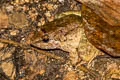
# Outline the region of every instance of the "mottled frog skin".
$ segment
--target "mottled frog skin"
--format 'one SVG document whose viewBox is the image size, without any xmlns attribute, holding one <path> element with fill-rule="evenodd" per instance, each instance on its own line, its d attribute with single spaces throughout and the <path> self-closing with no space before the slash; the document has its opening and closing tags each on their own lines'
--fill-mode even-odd
<svg viewBox="0 0 120 80">
<path fill-rule="evenodd" d="M 82 36 L 79 36 L 81 33 L 80 29 L 82 28 L 83 30 L 82 25 L 82 21 L 81 17 L 73 15 L 69 15 L 59 19 L 57 19 L 42 26 L 40 31 L 36 32 L 35 33 L 33 37 L 32 38 L 32 45 L 36 46 L 42 49 L 60 49 L 64 51 L 72 53 L 69 55 L 75 58 L 71 59 L 73 64 L 77 62 L 78 57 L 76 56 L 78 56 L 77 53 L 77 48 L 79 44 L 80 38 Z"/>
<path fill-rule="evenodd" d="M 76 15 L 72 14 L 70 14 L 66 16 L 59 19 L 55 19 L 55 20 L 46 24 L 42 26 L 40 30 L 36 31 L 31 40 L 31 44 L 38 47 L 42 49 L 61 49 L 68 52 L 73 53 L 74 53 L 74 55 L 78 56 L 77 51 L 78 46 L 82 44 L 80 42 L 82 33 L 85 31 L 85 33 L 87 37 L 87 39 L 97 48 L 112 56 L 120 56 L 120 27 L 114 26 L 109 25 L 109 24 L 104 21 L 90 9 L 88 7 L 84 6 L 83 5 L 81 12 L 81 16 Z M 76 56 L 76 59 L 73 59 L 73 63 L 76 63 L 77 58 L 78 59 Z M 87 44 L 88 41 L 85 43 Z M 83 29 L 85 30 L 83 31 L 82 31 Z M 72 55 L 73 54 L 69 55 L 72 56 Z"/>
</svg>

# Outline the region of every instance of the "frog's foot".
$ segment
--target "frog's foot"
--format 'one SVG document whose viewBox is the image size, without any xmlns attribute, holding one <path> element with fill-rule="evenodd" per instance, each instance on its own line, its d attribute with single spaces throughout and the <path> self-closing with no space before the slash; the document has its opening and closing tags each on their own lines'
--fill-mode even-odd
<svg viewBox="0 0 120 80">
<path fill-rule="evenodd" d="M 55 19 L 58 19 L 68 15 L 74 15 L 82 17 L 81 16 L 81 11 L 65 11 L 67 12 L 63 12 L 59 14 L 57 14 L 55 15 Z"/>
<path fill-rule="evenodd" d="M 93 78 L 95 79 L 93 80 L 101 80 L 101 75 L 97 72 L 87 68 L 86 66 L 79 64 L 81 65 L 77 64 L 79 65 L 76 65 L 76 69 L 79 70 L 83 71 L 84 73 L 89 75 Z"/>
<path fill-rule="evenodd" d="M 105 73 L 104 77 L 103 75 L 103 80 L 109 80 L 111 77 L 115 77 L 120 78 L 119 75 L 120 77 L 120 70 L 116 68 L 112 68 L 114 69 L 111 69 Z"/>
<path fill-rule="evenodd" d="M 78 57 L 78 53 L 73 53 L 71 52 L 69 53 L 71 62 L 74 66 L 79 60 L 77 59 L 79 59 Z"/>
</svg>

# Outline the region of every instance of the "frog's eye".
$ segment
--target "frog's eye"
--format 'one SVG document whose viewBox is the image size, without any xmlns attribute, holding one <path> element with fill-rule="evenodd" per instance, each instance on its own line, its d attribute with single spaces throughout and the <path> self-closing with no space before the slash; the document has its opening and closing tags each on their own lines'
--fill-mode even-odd
<svg viewBox="0 0 120 80">
<path fill-rule="evenodd" d="M 49 40 L 49 38 L 48 34 L 45 34 L 42 38 L 43 43 L 44 42 L 48 42 Z"/>
</svg>

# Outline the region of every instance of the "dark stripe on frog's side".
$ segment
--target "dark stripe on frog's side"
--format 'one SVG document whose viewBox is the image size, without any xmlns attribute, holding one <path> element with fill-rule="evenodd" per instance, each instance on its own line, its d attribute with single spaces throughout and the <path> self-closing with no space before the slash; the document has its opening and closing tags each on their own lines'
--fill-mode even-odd
<svg viewBox="0 0 120 80">
<path fill-rule="evenodd" d="M 85 24 L 85 32 L 88 39 L 94 46 L 104 51 L 110 55 L 115 57 L 117 57 L 115 56 L 120 57 L 120 26 L 112 26 L 107 23 L 104 21 L 90 9 L 89 8 L 84 6 L 82 9 L 82 16 L 84 19 L 88 24 Z"/>
<path fill-rule="evenodd" d="M 73 15 L 69 15 L 64 17 L 63 18 L 57 19 L 51 22 L 47 23 L 41 27 L 42 31 L 46 33 L 52 32 L 57 30 L 58 28 L 63 27 L 64 27 L 66 28 L 71 30 L 75 27 L 70 27 L 65 25 L 69 25 L 75 22 L 76 23 L 77 23 L 81 24 L 82 22 L 82 20 L 80 16 Z"/>
<path fill-rule="evenodd" d="M 41 30 L 43 31 L 36 31 L 33 36 L 31 40 L 31 41 L 35 42 L 39 40 L 40 38 L 42 41 L 42 37 L 45 36 L 43 35 L 47 33 L 50 39 L 51 38 L 55 38 L 55 36 L 61 35 L 59 36 L 65 35 L 70 31 L 74 29 L 76 28 L 74 27 L 80 27 L 81 26 L 82 20 L 83 19 L 79 16 L 71 14 L 71 15 L 66 16 L 58 19 L 55 19 L 54 21 L 46 23 L 45 25 L 41 26 Z M 49 36 L 52 35 L 52 37 Z M 74 26 L 72 25 L 75 24 Z M 79 25 L 80 25 L 80 26 L 76 26 Z"/>
</svg>

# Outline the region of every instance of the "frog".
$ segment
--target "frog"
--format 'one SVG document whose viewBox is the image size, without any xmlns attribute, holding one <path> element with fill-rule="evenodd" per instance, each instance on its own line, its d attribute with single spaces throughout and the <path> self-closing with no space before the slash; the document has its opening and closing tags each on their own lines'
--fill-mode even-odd
<svg viewBox="0 0 120 80">
<path fill-rule="evenodd" d="M 64 17 L 62 16 L 62 18 L 60 13 L 59 17 L 60 16 L 59 18 L 54 20 L 51 22 L 49 22 L 42 26 L 41 27 L 38 31 L 35 32 L 31 39 L 31 43 L 30 44 L 39 48 L 44 49 L 60 49 L 64 51 L 69 52 L 71 57 L 70 57 L 73 64 L 76 64 L 78 61 L 78 52 L 79 50 L 82 51 L 82 50 L 78 49 L 79 45 L 82 45 L 82 43 L 80 42 L 84 41 L 84 45 L 86 46 L 82 46 L 80 47 L 90 46 L 90 48 L 88 48 L 88 52 L 89 51 L 92 49 L 96 50 L 93 53 L 93 54 L 97 52 L 97 53 L 101 53 L 98 51 L 101 51 L 110 55 L 114 57 L 119 56 L 120 56 L 120 45 L 119 47 L 120 41 L 120 27 L 115 26 L 115 27 L 110 25 L 99 17 L 93 10 L 88 7 L 84 5 L 82 5 L 82 7 L 81 11 L 75 12 L 77 11 L 65 12 L 64 12 L 61 14 L 65 16 Z M 81 40 L 82 36 L 84 36 L 85 40 Z M 75 14 L 78 13 L 79 13 L 79 15 Z M 68 16 L 67 14 L 68 12 Z M 86 44 L 88 45 L 85 45 Z"/>
<path fill-rule="evenodd" d="M 66 52 L 70 52 L 71 59 L 69 60 L 72 60 L 72 64 L 75 64 L 76 63 L 78 59 L 77 48 L 79 44 L 80 38 L 82 36 L 78 36 L 81 34 L 80 28 L 82 27 L 82 21 L 81 17 L 72 15 L 68 15 L 68 16 L 63 17 L 65 18 L 60 18 L 53 21 L 45 24 L 46 25 L 41 26 L 41 28 L 36 31 L 31 39 L 32 40 L 31 45 L 37 47 L 41 49 L 60 49 Z"/>
</svg>

